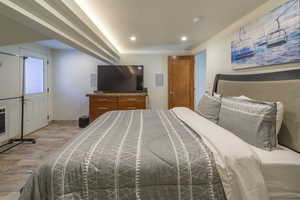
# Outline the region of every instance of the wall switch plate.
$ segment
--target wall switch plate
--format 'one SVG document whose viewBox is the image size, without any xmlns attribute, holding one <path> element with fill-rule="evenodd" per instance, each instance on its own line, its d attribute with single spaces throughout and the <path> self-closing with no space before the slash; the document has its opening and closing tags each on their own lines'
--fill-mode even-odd
<svg viewBox="0 0 300 200">
<path fill-rule="evenodd" d="M 158 87 L 163 87 L 164 85 L 164 75 L 161 73 L 156 73 L 155 76 L 155 86 Z"/>
<path fill-rule="evenodd" d="M 93 72 L 90 76 L 90 87 L 95 89 L 96 87 L 97 89 L 97 75 L 94 73 Z"/>
</svg>

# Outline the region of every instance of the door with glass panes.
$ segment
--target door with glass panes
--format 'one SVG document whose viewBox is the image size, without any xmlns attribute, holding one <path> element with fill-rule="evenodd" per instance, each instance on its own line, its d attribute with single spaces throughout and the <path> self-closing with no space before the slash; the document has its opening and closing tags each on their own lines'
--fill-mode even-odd
<svg viewBox="0 0 300 200">
<path fill-rule="evenodd" d="M 47 64 L 45 58 L 31 57 L 29 56 L 24 59 L 24 92 L 25 96 L 24 111 L 24 130 L 25 134 L 33 132 L 48 125 L 48 103 L 47 80 Z"/>
</svg>

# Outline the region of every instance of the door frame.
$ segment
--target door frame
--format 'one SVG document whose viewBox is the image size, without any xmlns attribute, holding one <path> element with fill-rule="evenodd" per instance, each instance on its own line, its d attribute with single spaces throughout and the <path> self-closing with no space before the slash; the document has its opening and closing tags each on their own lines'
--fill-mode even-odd
<svg viewBox="0 0 300 200">
<path fill-rule="evenodd" d="M 46 100 L 47 100 L 46 104 L 47 116 L 50 116 L 49 102 L 50 98 L 49 93 L 49 89 L 48 91 L 49 86 L 48 75 L 49 77 L 48 64 L 48 57 L 47 53 L 43 51 L 44 50 L 38 51 L 38 50 L 25 47 L 20 47 L 20 52 L 22 56 L 27 57 L 35 58 L 39 59 L 43 59 L 44 63 L 44 70 L 43 68 L 44 74 L 44 91 L 46 94 Z M 24 66 L 21 71 L 23 75 L 22 79 L 24 79 L 22 83 L 21 84 L 21 90 L 25 89 L 25 85 L 23 88 L 23 84 L 25 84 L 25 64 L 23 59 L 21 62 L 21 66 Z M 26 96 L 25 91 L 21 91 L 25 98 L 26 98 Z M 49 119 L 47 119 L 47 126 L 49 123 Z M 25 133 L 24 131 L 24 135 L 29 134 L 31 133 Z M 39 94 L 32 94 L 32 96 L 37 95 Z M 25 121 L 22 122 L 25 124 Z M 22 119 L 25 120 L 25 119 L 26 118 Z"/>
<path fill-rule="evenodd" d="M 195 110 L 195 104 L 194 106 L 195 96 L 195 81 L 194 83 L 195 77 L 194 73 L 195 63 L 195 55 L 186 55 L 182 56 L 168 56 L 168 109 L 170 109 L 173 107 L 172 104 L 171 100 L 172 90 L 171 92 L 172 86 L 172 77 L 170 73 L 171 73 L 172 60 L 177 59 L 183 59 L 192 58 L 192 66 L 190 70 L 191 77 L 192 77 L 190 81 L 190 94 L 191 96 L 190 101 L 191 101 L 190 103 L 192 110 Z"/>
<path fill-rule="evenodd" d="M 201 88 L 199 87 L 201 86 L 196 84 L 201 84 L 199 80 L 200 80 L 200 75 L 199 71 L 200 71 L 199 65 L 197 57 L 198 56 L 201 54 L 205 55 L 204 56 L 204 63 L 203 61 L 204 66 L 203 71 L 204 71 L 203 78 L 202 87 L 203 85 L 203 91 L 202 95 L 205 93 L 206 89 L 206 81 L 207 63 L 207 53 L 206 49 L 203 50 L 196 53 L 195 54 L 195 62 L 194 64 L 195 68 L 194 73 L 195 71 L 195 101 L 194 100 L 195 106 L 195 110 L 199 109 L 197 107 L 202 96 L 198 96 L 197 96 L 197 89 Z M 197 97 L 198 97 L 198 99 L 196 99 Z M 197 101 L 198 100 L 198 103 Z"/>
</svg>

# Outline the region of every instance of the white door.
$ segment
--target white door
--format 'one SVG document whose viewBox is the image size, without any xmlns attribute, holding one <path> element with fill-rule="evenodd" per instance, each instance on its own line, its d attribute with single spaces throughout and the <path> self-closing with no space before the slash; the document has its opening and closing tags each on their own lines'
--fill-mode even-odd
<svg viewBox="0 0 300 200">
<path fill-rule="evenodd" d="M 48 103 L 47 80 L 47 68 L 46 59 L 34 57 L 27 57 L 24 61 L 24 92 L 25 96 L 24 113 L 24 133 L 27 134 L 35 131 L 48 125 Z"/>
</svg>

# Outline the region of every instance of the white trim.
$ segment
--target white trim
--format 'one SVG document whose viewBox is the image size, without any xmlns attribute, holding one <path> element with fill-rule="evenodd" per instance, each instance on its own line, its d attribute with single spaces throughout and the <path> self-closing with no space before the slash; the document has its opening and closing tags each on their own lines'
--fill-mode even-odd
<svg viewBox="0 0 300 200">
<path fill-rule="evenodd" d="M 73 29 L 71 33 L 64 29 L 60 29 L 49 17 L 45 20 L 39 17 L 37 13 L 42 10 L 32 10 L 28 9 L 29 6 L 36 5 L 43 8 L 47 11 L 46 7 L 34 1 L 28 2 L 23 0 L 21 4 L 17 4 L 11 1 L 7 0 L 0 0 L 1 5 L 0 10 L 7 15 L 12 17 L 16 21 L 21 23 L 35 30 L 39 30 L 43 34 L 52 38 L 59 40 L 68 44 L 78 49 L 98 58 L 103 61 L 110 63 L 114 63 L 119 60 L 119 55 L 111 58 L 103 55 L 103 50 L 98 48 L 94 48 L 94 43 L 86 44 L 85 43 L 90 41 L 84 36 L 79 33 L 63 21 L 57 17 L 54 18 L 62 23 L 64 23 L 68 28 Z M 74 10 L 74 6 L 78 4 L 73 4 L 73 6 L 68 6 L 71 12 L 76 13 Z M 43 15 L 46 16 L 50 14 L 54 16 L 52 12 L 48 11 Z M 110 43 L 106 40 L 104 40 L 99 37 L 99 41 L 100 40 L 107 44 Z M 110 49 L 117 54 L 114 49 L 110 47 L 111 45 L 109 44 Z M 86 20 L 82 20 L 83 23 L 87 22 Z M 79 40 L 86 40 L 82 41 Z"/>
</svg>

